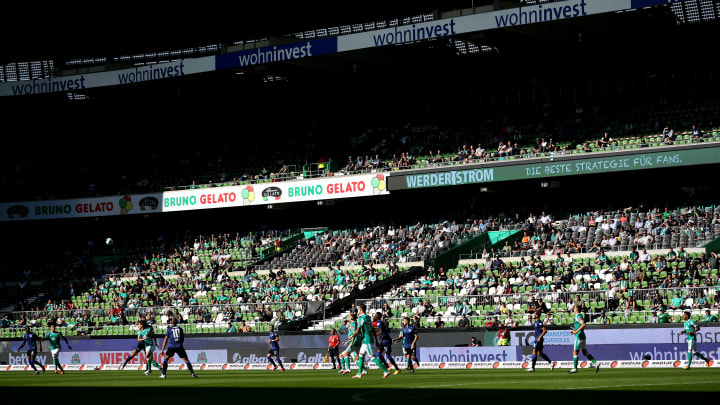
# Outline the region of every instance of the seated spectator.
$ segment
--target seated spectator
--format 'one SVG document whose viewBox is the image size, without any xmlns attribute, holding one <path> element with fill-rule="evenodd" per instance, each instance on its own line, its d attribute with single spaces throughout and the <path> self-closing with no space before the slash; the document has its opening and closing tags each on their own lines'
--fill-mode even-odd
<svg viewBox="0 0 720 405">
<path fill-rule="evenodd" d="M 438 316 L 434 324 L 434 328 L 444 328 L 445 326 L 444 320 L 443 322 L 441 318 L 441 317 Z"/>
<path fill-rule="evenodd" d="M 609 147 L 614 140 L 611 138 L 607 132 L 605 132 L 603 136 L 599 139 L 596 142 L 596 147 L 600 148 Z"/>
</svg>

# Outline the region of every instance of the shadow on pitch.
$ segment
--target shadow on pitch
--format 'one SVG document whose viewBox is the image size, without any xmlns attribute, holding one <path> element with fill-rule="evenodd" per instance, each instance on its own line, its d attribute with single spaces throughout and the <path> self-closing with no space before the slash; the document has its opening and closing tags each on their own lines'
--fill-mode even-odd
<svg viewBox="0 0 720 405">
<path fill-rule="evenodd" d="M 325 404 L 400 403 L 408 405 L 423 404 L 445 405 L 460 404 L 466 401 L 507 404 L 520 403 L 548 403 L 557 404 L 571 401 L 586 404 L 615 402 L 619 400 L 626 402 L 655 400 L 665 402 L 686 400 L 689 394 L 696 398 L 709 398 L 710 391 L 614 391 L 594 390 L 590 391 L 542 390 L 512 390 L 430 389 L 375 388 L 363 389 L 303 388 L 287 388 L 169 387 L 165 388 L 143 387 L 78 387 L 69 388 L 45 387 L 4 387 L 2 391 L 3 403 L 21 403 L 17 401 L 33 398 L 46 400 L 53 404 L 118 404 L 127 405 L 132 403 L 161 401 L 166 404 L 196 404 L 200 405 L 244 403 L 289 404 L 297 405 L 306 404 L 321 405 Z"/>
</svg>

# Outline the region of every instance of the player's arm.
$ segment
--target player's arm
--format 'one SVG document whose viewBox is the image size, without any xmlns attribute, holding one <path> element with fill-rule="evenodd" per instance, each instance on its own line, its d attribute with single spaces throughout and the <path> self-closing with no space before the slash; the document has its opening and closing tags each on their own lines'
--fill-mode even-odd
<svg viewBox="0 0 720 405">
<path fill-rule="evenodd" d="M 411 348 L 413 349 L 415 348 L 417 340 L 418 340 L 419 336 L 420 335 L 416 332 L 414 336 L 413 343 L 412 341 Z"/>
<path fill-rule="evenodd" d="M 71 345 L 70 347 L 69 342 L 63 334 L 61 332 L 60 336 L 65 342 L 69 350 L 72 350 Z"/>
<path fill-rule="evenodd" d="M 164 338 L 161 350 L 161 353 L 164 353 L 166 345 L 168 340 L 168 338 L 167 334 Z"/>
<path fill-rule="evenodd" d="M 543 325 L 541 334 L 535 339 L 538 340 L 539 340 L 543 338 L 547 332 L 547 328 Z"/>
<path fill-rule="evenodd" d="M 581 323 L 580 327 L 576 330 L 574 330 L 570 333 L 574 335 L 578 333 L 584 329 L 586 325 L 584 321 L 581 316 L 580 324 Z"/>
</svg>

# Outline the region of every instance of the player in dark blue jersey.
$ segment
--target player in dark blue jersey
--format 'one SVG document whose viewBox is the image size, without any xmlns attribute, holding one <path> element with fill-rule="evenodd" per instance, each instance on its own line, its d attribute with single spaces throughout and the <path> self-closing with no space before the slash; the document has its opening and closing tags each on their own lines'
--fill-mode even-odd
<svg viewBox="0 0 720 405">
<path fill-rule="evenodd" d="M 545 360 L 551 365 L 551 371 L 555 370 L 554 369 L 555 363 L 551 361 L 549 357 L 543 352 L 544 342 L 544 337 L 547 333 L 547 329 L 543 323 L 540 319 L 540 312 L 534 312 L 534 319 L 535 343 L 533 349 L 531 368 L 527 368 L 526 371 L 531 372 L 535 372 L 536 361 L 538 356 L 542 357 Z"/>
<path fill-rule="evenodd" d="M 31 331 L 29 326 L 25 326 L 25 334 L 23 337 L 22 344 L 17 348 L 18 353 L 26 344 L 28 345 L 27 354 L 28 358 L 28 362 L 36 374 L 40 374 L 35 365 L 36 364 L 40 367 L 43 372 L 45 372 L 45 366 L 38 361 L 37 362 L 38 343 L 36 342 L 40 342 L 39 346 L 39 350 L 42 351 L 42 347 L 41 338 Z"/>
<path fill-rule="evenodd" d="M 279 337 L 278 333 L 274 331 L 274 325 L 269 325 L 269 331 L 268 342 L 270 345 L 270 349 L 267 355 L 268 360 L 273 366 L 273 371 L 277 370 L 278 366 L 276 364 L 276 360 L 279 365 L 282 371 L 286 371 L 283 365 L 279 355 L 280 351 L 279 344 Z"/>
<path fill-rule="evenodd" d="M 392 356 L 392 339 L 390 336 L 390 332 L 385 320 L 385 316 L 381 312 L 377 312 L 374 316 L 373 320 L 375 324 L 379 343 L 377 357 L 381 359 L 385 358 L 387 367 L 387 361 L 395 367 L 395 374 L 399 374 L 401 372 L 399 367 Z"/>
<path fill-rule="evenodd" d="M 184 348 L 184 332 L 181 328 L 177 326 L 178 322 L 177 318 L 173 318 L 171 322 L 172 326 L 168 329 L 164 339 L 161 351 L 163 358 L 161 374 L 160 378 L 164 379 L 166 376 L 168 365 L 168 360 L 176 354 L 184 361 L 193 378 L 197 378 L 194 372 L 192 365 Z M 164 351 L 167 345 L 168 350 Z"/>
<path fill-rule="evenodd" d="M 410 323 L 410 319 L 404 316 L 402 324 L 402 330 L 400 336 L 392 341 L 396 341 L 403 340 L 403 349 L 406 359 L 406 370 L 414 372 L 412 361 L 414 360 L 419 367 L 420 364 L 416 356 L 417 347 L 416 346 L 419 336 L 415 327 Z"/>
</svg>

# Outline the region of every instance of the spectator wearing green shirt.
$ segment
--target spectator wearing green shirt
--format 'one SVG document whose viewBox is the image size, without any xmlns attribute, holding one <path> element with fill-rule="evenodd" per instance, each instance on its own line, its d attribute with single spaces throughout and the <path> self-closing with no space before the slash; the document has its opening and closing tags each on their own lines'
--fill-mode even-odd
<svg viewBox="0 0 720 405">
<path fill-rule="evenodd" d="M 668 313 L 666 313 L 664 309 L 660 309 L 659 312 L 658 319 L 658 323 L 670 323 L 670 317 Z"/>
<path fill-rule="evenodd" d="M 705 322 L 718 322 L 718 318 L 714 315 L 713 316 L 708 308 L 705 312 Z"/>
<path fill-rule="evenodd" d="M 226 333 L 237 333 L 237 329 L 235 327 L 232 323 L 233 322 L 228 322 L 228 328 L 226 329 Z"/>
<path fill-rule="evenodd" d="M 671 301 L 670 309 L 674 309 L 679 310 L 679 309 L 683 309 L 684 305 L 684 301 L 680 296 L 680 292 L 676 292 L 674 297 Z"/>
</svg>

